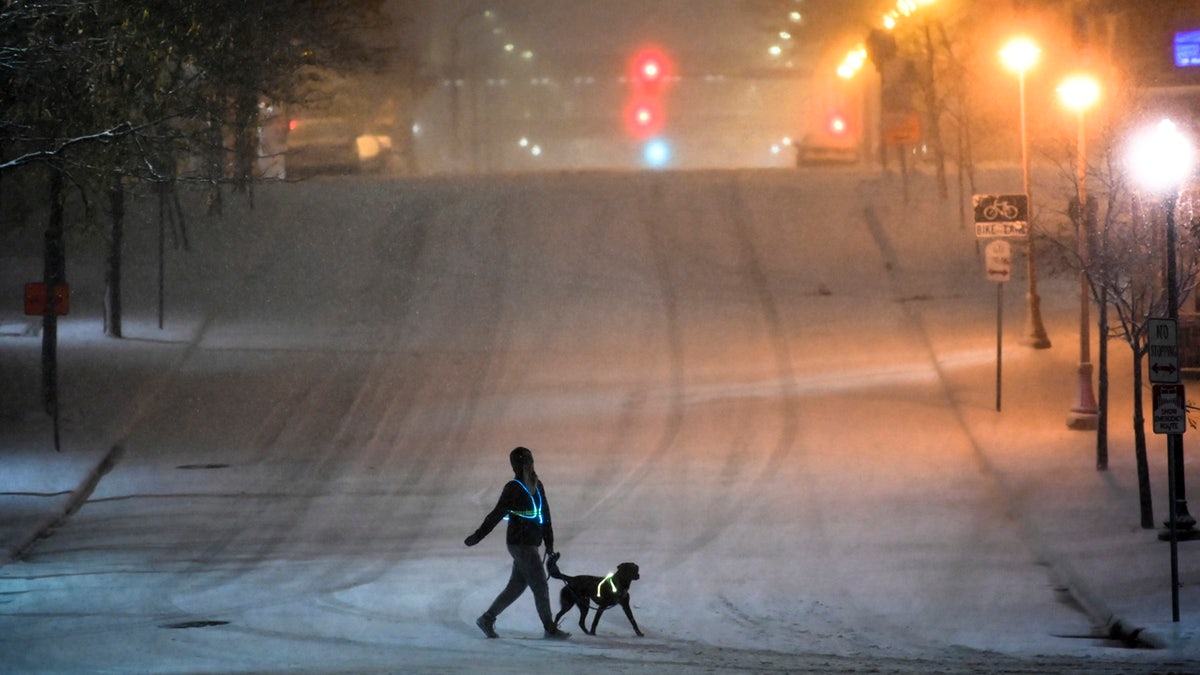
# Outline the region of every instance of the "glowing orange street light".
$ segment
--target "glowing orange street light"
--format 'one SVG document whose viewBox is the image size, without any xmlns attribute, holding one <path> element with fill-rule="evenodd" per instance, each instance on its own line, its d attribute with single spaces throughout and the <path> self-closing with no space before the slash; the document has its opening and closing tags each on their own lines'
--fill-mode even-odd
<svg viewBox="0 0 1200 675">
<path fill-rule="evenodd" d="M 1077 400 L 1068 413 L 1067 424 L 1069 428 L 1081 430 L 1095 430 L 1098 425 L 1098 407 L 1093 390 L 1092 375 L 1093 369 L 1090 357 L 1090 307 L 1088 267 L 1090 263 L 1090 228 L 1086 181 L 1087 174 L 1085 112 L 1099 102 L 1100 86 L 1096 79 L 1087 75 L 1075 75 L 1064 80 L 1057 90 L 1063 104 L 1077 113 L 1078 125 L 1078 135 L 1076 152 L 1077 224 L 1078 250 L 1081 262 L 1080 279 L 1080 360 L 1078 372 Z M 1098 453 L 1097 469 L 1106 469 L 1107 460 Z"/>
<path fill-rule="evenodd" d="M 1021 140 L 1023 188 L 1032 213 L 1032 199 L 1030 186 L 1029 153 L 1026 118 L 1025 73 L 1037 63 L 1041 51 L 1033 41 L 1027 38 L 1020 37 L 1010 41 L 999 53 L 1005 65 L 1018 74 L 1020 107 L 1020 136 Z M 1026 334 L 1022 341 L 1026 345 L 1040 349 L 1048 348 L 1052 345 L 1045 330 L 1040 311 L 1040 299 L 1037 293 L 1037 279 L 1032 221 L 1030 221 L 1027 234 L 1027 262 L 1028 278 Z"/>
</svg>

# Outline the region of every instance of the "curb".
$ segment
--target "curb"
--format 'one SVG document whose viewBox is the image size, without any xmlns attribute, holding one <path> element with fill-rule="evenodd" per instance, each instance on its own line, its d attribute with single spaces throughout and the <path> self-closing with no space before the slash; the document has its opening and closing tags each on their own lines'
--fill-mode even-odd
<svg viewBox="0 0 1200 675">
<path fill-rule="evenodd" d="M 1051 566 L 1065 581 L 1065 592 L 1083 608 L 1085 612 L 1095 625 L 1102 628 L 1104 638 L 1121 642 L 1128 647 L 1140 649 L 1165 649 L 1170 647 L 1170 642 L 1148 628 L 1130 625 L 1125 621 L 1115 616 L 1111 609 L 1091 591 L 1070 566 L 1059 559 Z"/>
<path fill-rule="evenodd" d="M 39 540 L 48 537 L 73 514 L 79 510 L 90 497 L 101 478 L 111 470 L 123 454 L 123 448 L 119 445 L 113 445 L 95 467 L 86 473 L 82 481 L 69 495 L 62 507 L 49 515 L 23 539 L 9 549 L 0 559 L 0 567 L 26 558 Z"/>
<path fill-rule="evenodd" d="M 1118 640 L 1133 648 L 1148 649 L 1166 649 L 1171 646 L 1169 642 L 1156 633 L 1146 628 L 1140 627 L 1128 627 L 1119 619 L 1113 619 L 1107 627 L 1108 634 L 1111 639 Z"/>
</svg>

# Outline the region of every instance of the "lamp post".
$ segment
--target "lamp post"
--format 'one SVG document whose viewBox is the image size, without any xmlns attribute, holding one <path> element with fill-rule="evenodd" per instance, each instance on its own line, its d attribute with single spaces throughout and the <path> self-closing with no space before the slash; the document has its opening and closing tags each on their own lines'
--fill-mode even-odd
<svg viewBox="0 0 1200 675">
<path fill-rule="evenodd" d="M 1077 399 L 1067 415 L 1068 428 L 1079 430 L 1093 430 L 1097 428 L 1098 410 L 1092 382 L 1093 369 L 1090 357 L 1090 288 L 1088 272 L 1091 254 L 1091 233 L 1088 218 L 1086 180 L 1087 174 L 1085 112 L 1098 101 L 1100 92 L 1099 84 L 1094 78 L 1084 75 L 1076 75 L 1065 80 L 1057 90 L 1063 103 L 1077 113 L 1078 129 L 1076 156 L 1077 220 L 1076 224 L 1079 256 L 1081 261 L 1080 280 L 1080 361 L 1078 369 Z"/>
<path fill-rule="evenodd" d="M 460 89 L 468 83 L 464 76 L 462 46 L 460 34 L 468 20 L 479 16 L 490 22 L 496 20 L 495 12 L 489 9 L 467 11 L 460 15 L 452 26 L 450 36 L 450 91 L 449 112 L 451 132 L 451 149 L 455 172 L 460 170 L 459 164 L 462 153 L 462 146 Z M 477 85 L 472 84 L 472 100 L 476 94 L 475 89 Z M 472 142 L 475 143 L 474 130 Z M 474 78 L 479 73 L 473 73 Z"/>
<path fill-rule="evenodd" d="M 1165 119 L 1152 129 L 1144 132 L 1131 143 L 1129 160 L 1136 180 L 1145 188 L 1160 195 L 1166 218 L 1166 233 L 1165 269 L 1168 318 L 1178 321 L 1178 303 L 1175 210 L 1182 185 L 1192 173 L 1195 166 L 1195 149 L 1192 141 L 1179 131 L 1171 121 Z M 1183 446 L 1181 434 L 1168 434 L 1170 501 L 1170 537 L 1174 541 L 1177 528 L 1189 531 L 1186 538 L 1194 538 L 1195 519 L 1188 513 L 1183 465 Z"/>
<path fill-rule="evenodd" d="M 1028 143 L 1025 86 L 1025 72 L 1036 63 L 1041 51 L 1030 39 L 1021 37 L 1011 40 L 999 53 L 1005 65 L 1018 74 L 1020 111 L 1020 137 L 1021 141 L 1023 190 L 1032 215 L 1032 199 L 1030 185 L 1029 152 Z M 1022 340 L 1023 344 L 1039 349 L 1049 348 L 1051 344 L 1043 324 L 1040 309 L 1040 298 L 1037 292 L 1037 276 L 1035 258 L 1035 248 L 1032 223 L 1030 221 L 1027 236 L 1027 274 L 1028 280 L 1026 333 Z"/>
</svg>

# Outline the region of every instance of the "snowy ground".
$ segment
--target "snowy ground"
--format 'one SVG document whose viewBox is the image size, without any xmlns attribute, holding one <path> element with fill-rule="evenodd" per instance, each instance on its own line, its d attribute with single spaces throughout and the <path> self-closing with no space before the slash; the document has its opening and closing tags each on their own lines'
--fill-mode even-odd
<svg viewBox="0 0 1200 675">
<path fill-rule="evenodd" d="M 1115 343 L 1112 471 L 1095 472 L 1091 435 L 1064 428 L 1074 386 L 1076 282 L 1047 275 L 1042 302 L 1054 349 L 1021 348 L 1022 282 L 1006 287 L 1005 412 L 994 411 L 996 287 L 983 279 L 973 232 L 920 176 L 905 206 L 897 179 L 856 172 L 765 171 L 670 174 L 577 174 L 404 181 L 335 179 L 259 188 L 253 212 L 235 203 L 221 219 L 191 219 L 192 252 L 170 254 L 166 326 L 154 325 L 154 230 L 144 216 L 129 247 L 127 340 L 104 340 L 99 325 L 99 271 L 75 255 L 73 311 L 62 328 L 65 452 L 54 456 L 38 406 L 38 345 L 15 310 L 0 314 L 0 411 L 5 545 L 28 532 L 114 447 L 116 463 L 84 506 L 22 560 L 0 567 L 0 662 L 13 671 L 235 672 L 239 671 L 369 672 L 758 671 L 825 672 L 1196 672 L 1200 566 L 1183 546 L 1184 622 L 1170 624 L 1166 547 L 1139 528 L 1128 424 L 1128 351 Z M 462 546 L 508 479 L 507 451 L 518 443 L 533 448 L 552 504 L 564 572 L 602 574 L 628 559 L 642 566 L 632 603 L 646 638 L 636 638 L 620 612 L 606 613 L 597 637 L 583 636 L 569 614 L 570 642 L 544 642 L 528 595 L 499 618 L 500 640 L 485 640 L 472 623 L 508 577 L 501 531 L 471 550 Z M 1131 651 L 1097 637 L 1097 614 L 1108 612 L 1164 638 L 1169 649 Z M 13 239 L 1 274 L 9 297 L 40 271 L 35 247 Z M 1165 517 L 1161 438 L 1151 438 L 1156 502 Z M 992 191 L 1012 190 L 1013 175 L 996 172 Z"/>
</svg>

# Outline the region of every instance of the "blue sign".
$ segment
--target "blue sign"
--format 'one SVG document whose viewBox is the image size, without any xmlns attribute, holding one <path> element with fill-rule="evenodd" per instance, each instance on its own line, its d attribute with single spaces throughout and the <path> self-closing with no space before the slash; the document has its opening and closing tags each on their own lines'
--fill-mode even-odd
<svg viewBox="0 0 1200 675">
<path fill-rule="evenodd" d="M 1177 32 L 1174 37 L 1174 61 L 1176 67 L 1200 67 L 1200 30 L 1191 30 L 1193 31 Z"/>
</svg>

